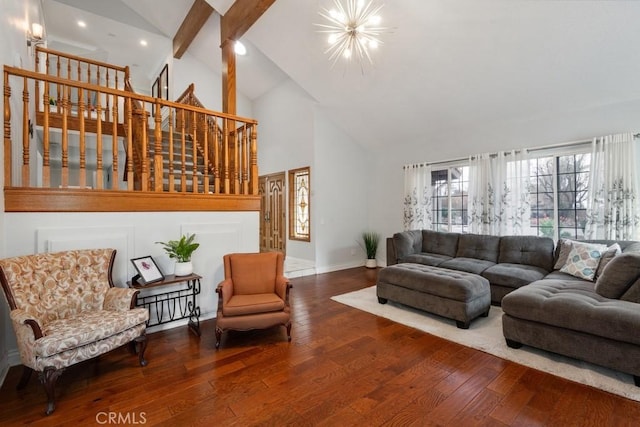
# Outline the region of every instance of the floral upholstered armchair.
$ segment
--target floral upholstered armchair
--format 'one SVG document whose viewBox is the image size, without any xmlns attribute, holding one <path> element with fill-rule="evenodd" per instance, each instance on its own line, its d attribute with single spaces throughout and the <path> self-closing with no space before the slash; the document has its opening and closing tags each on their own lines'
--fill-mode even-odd
<svg viewBox="0 0 640 427">
<path fill-rule="evenodd" d="M 111 277 L 116 250 L 112 249 L 93 250 L 77 250 L 21 256 L 0 260 L 0 280 L 11 311 L 10 316 L 17 340 L 17 344 L 24 370 L 18 388 L 26 386 L 33 371 L 37 372 L 46 392 L 48 401 L 46 415 L 51 414 L 55 408 L 54 387 L 57 379 L 66 367 L 97 356 L 130 342 L 133 350 L 138 352 L 140 366 L 145 366 L 144 352 L 146 347 L 146 325 L 149 315 L 146 309 L 134 307 L 137 290 L 114 287 Z"/>
</svg>

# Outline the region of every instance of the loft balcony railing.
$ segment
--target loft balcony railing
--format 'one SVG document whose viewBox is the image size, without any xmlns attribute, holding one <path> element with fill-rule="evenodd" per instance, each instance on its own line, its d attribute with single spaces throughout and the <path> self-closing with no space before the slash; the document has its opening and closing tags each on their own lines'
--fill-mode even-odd
<svg viewBox="0 0 640 427">
<path fill-rule="evenodd" d="M 134 93 L 128 83 L 128 69 L 106 68 L 104 64 L 69 56 L 63 57 L 57 52 L 43 50 L 39 54 L 45 58 L 44 73 L 4 66 L 5 211 L 18 211 L 243 210 L 259 210 L 257 158 L 257 122 L 251 119 L 210 111 L 192 102 L 173 102 Z"/>
</svg>

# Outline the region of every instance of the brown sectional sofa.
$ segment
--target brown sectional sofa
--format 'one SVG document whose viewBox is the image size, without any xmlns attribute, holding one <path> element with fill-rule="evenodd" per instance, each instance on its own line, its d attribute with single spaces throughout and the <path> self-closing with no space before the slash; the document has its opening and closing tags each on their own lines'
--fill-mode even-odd
<svg viewBox="0 0 640 427">
<path fill-rule="evenodd" d="M 560 255 L 560 244 L 556 248 L 551 238 L 532 236 L 490 236 L 439 232 L 428 230 L 412 230 L 399 233 L 387 239 L 387 266 L 402 263 L 416 263 L 475 273 L 489 280 L 492 303 L 503 305 L 503 332 L 509 347 L 517 348 L 524 344 L 615 369 L 633 375 L 636 385 L 640 386 L 640 287 L 640 242 L 626 241 L 593 240 L 587 242 L 608 245 L 619 243 L 622 254 L 614 257 L 604 268 L 599 269 L 594 281 L 584 280 L 560 271 L 555 265 Z M 402 294 L 400 287 L 396 292 Z"/>
</svg>

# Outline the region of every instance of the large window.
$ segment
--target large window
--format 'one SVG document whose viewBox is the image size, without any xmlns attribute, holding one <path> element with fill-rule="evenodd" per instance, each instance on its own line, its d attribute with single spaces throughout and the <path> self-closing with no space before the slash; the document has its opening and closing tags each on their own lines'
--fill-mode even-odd
<svg viewBox="0 0 640 427">
<path fill-rule="evenodd" d="M 433 212 L 432 216 L 433 228 L 439 231 L 444 231 L 467 232 L 467 226 L 468 182 L 469 166 L 455 167 L 432 171 Z"/>
<path fill-rule="evenodd" d="M 552 155 L 530 159 L 529 167 L 530 171 L 531 233 L 556 239 L 561 238 L 583 239 L 586 220 L 586 205 L 588 194 L 588 185 L 591 153 L 577 152 L 572 154 Z M 434 230 L 442 231 L 467 232 L 468 208 L 469 166 L 456 166 L 432 171 L 432 221 Z"/>
<path fill-rule="evenodd" d="M 586 221 L 586 207 L 591 153 L 574 154 L 536 158 L 530 161 L 531 179 L 530 199 L 531 203 L 531 225 L 538 235 L 551 237 L 555 239 L 562 238 L 584 239 L 584 228 Z"/>
<path fill-rule="evenodd" d="M 301 169 L 290 170 L 288 174 L 289 178 L 289 239 L 293 240 L 310 241 L 310 167 L 299 168 Z"/>
</svg>

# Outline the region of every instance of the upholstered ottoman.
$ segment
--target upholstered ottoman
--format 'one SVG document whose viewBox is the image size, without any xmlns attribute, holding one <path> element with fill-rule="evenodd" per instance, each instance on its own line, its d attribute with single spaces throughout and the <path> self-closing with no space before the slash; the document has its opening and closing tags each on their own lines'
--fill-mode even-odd
<svg viewBox="0 0 640 427">
<path fill-rule="evenodd" d="M 420 264 L 410 263 L 402 263 L 383 268 L 379 271 L 377 281 L 377 291 L 378 301 L 383 304 L 390 300 L 455 320 L 458 327 L 464 329 L 468 328 L 471 321 L 480 316 L 487 316 L 490 308 L 491 298 L 489 280 L 475 274 Z"/>
</svg>

